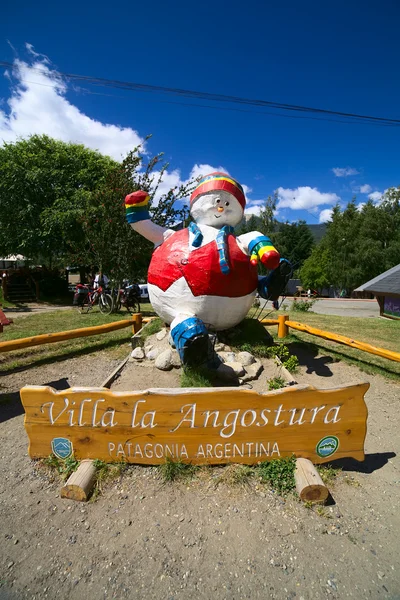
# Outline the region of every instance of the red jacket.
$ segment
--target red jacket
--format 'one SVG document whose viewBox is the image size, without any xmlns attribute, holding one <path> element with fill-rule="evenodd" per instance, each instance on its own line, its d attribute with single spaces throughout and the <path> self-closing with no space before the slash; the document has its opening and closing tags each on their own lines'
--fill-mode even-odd
<svg viewBox="0 0 400 600">
<path fill-rule="evenodd" d="M 199 248 L 195 248 L 189 253 L 189 229 L 184 229 L 173 234 L 154 251 L 148 271 L 148 282 L 165 291 L 176 281 L 184 276 L 194 296 L 209 295 L 227 297 L 241 297 L 252 293 L 257 287 L 258 279 L 256 266 L 251 265 L 249 256 L 240 249 L 235 236 L 229 233 L 227 237 L 227 244 L 230 270 L 229 274 L 222 274 L 220 266 L 217 245 L 215 240 Z"/>
</svg>

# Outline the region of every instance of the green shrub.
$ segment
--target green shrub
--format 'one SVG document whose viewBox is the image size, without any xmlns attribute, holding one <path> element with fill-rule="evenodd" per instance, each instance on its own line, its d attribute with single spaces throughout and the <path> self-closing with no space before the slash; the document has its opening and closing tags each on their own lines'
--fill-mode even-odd
<svg viewBox="0 0 400 600">
<path fill-rule="evenodd" d="M 284 387 L 285 387 L 286 383 L 284 379 L 280 377 L 275 377 L 268 380 L 268 388 L 269 390 L 280 389 Z"/>
<path fill-rule="evenodd" d="M 283 495 L 287 494 L 295 489 L 295 483 L 294 474 L 296 466 L 296 457 L 294 456 L 281 458 L 260 463 L 257 468 L 257 472 L 262 482 L 267 483 L 277 492 Z"/>
<path fill-rule="evenodd" d="M 303 300 L 299 301 L 296 299 L 294 299 L 291 309 L 292 311 L 306 312 L 310 311 L 316 300 Z"/>
<path fill-rule="evenodd" d="M 283 362 L 283 366 L 291 373 L 296 373 L 298 370 L 299 366 L 299 362 L 297 357 L 293 355 Z"/>
</svg>

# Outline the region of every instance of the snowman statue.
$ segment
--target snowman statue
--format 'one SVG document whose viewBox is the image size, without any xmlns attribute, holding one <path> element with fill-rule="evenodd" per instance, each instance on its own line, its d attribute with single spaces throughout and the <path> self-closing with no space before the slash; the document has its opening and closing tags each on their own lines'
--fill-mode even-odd
<svg viewBox="0 0 400 600">
<path fill-rule="evenodd" d="M 151 304 L 158 315 L 170 326 L 172 342 L 178 351 L 183 365 L 200 365 L 212 361 L 213 354 L 207 331 L 217 331 L 232 328 L 243 320 L 253 303 L 257 288 L 264 298 L 276 300 L 282 288 L 281 258 L 268 237 L 257 231 L 236 236 L 233 229 L 242 221 L 246 202 L 243 187 L 234 179 L 225 173 L 215 172 L 202 178 L 190 196 L 190 214 L 193 220 L 187 228 L 176 231 L 159 226 L 151 221 L 148 209 L 149 192 L 138 191 L 128 195 L 125 200 L 126 217 L 133 229 L 156 245 L 148 270 L 148 288 Z M 273 272 L 259 284 L 257 272 L 258 259 Z"/>
</svg>

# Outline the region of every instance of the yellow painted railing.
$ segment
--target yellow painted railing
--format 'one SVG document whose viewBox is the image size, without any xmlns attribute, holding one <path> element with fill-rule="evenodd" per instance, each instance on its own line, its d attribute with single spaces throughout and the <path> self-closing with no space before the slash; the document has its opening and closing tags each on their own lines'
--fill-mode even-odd
<svg viewBox="0 0 400 600">
<path fill-rule="evenodd" d="M 147 323 L 153 318 L 142 318 L 142 314 L 134 314 L 131 319 L 128 319 L 102 325 L 46 334 L 30 337 L 0 342 L 0 353 L 16 350 L 29 347 L 68 340 L 76 338 L 84 337 L 102 334 L 121 329 L 127 327 L 132 326 L 134 334 L 138 332 L 142 326 L 142 323 Z"/>
<path fill-rule="evenodd" d="M 346 336 L 322 330 L 294 321 L 290 321 L 288 315 L 280 315 L 277 320 L 267 319 L 261 320 L 261 323 L 265 325 L 273 325 L 278 324 L 278 338 L 283 338 L 287 336 L 290 328 L 332 341 L 358 349 L 369 353 L 374 354 L 393 361 L 400 362 L 400 353 L 377 347 L 367 343 L 358 341 Z"/>
</svg>

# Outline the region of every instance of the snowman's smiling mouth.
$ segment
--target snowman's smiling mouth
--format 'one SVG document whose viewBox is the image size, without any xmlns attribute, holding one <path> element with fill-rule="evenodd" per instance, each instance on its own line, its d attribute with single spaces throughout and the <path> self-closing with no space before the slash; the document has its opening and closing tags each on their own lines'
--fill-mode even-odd
<svg viewBox="0 0 400 600">
<path fill-rule="evenodd" d="M 218 218 L 217 219 L 221 217 L 223 215 L 215 215 L 217 214 L 213 215 L 216 217 L 214 218 Z"/>
</svg>

